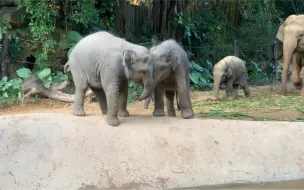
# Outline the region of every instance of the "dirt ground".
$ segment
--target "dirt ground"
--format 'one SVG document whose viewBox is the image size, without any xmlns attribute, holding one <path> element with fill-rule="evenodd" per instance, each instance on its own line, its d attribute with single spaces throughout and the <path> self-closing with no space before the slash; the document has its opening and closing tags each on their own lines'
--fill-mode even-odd
<svg viewBox="0 0 304 190">
<path fill-rule="evenodd" d="M 209 119 L 203 119 L 195 118 L 191 120 L 165 117 L 152 117 L 152 104 L 147 110 L 143 108 L 143 102 L 128 103 L 128 109 L 132 117 L 120 118 L 121 123 L 120 127 L 108 127 L 105 122 L 97 103 L 86 103 L 85 107 L 88 117 L 77 117 L 72 115 L 72 104 L 47 99 L 37 101 L 31 100 L 27 101 L 23 104 L 0 110 L 0 163 L 5 163 L 0 165 L 0 189 L 18 189 L 22 188 L 39 189 L 96 189 L 106 188 L 133 189 L 156 188 L 160 189 L 194 187 L 201 189 L 226 189 L 226 187 L 252 189 L 256 188 L 274 189 L 280 187 L 298 189 L 303 186 L 304 181 L 282 182 L 271 185 L 235 187 L 226 184 L 270 182 L 298 179 L 304 179 L 304 162 L 303 158 L 304 134 L 304 122 L 252 121 Z M 190 92 L 197 118 L 199 114 L 199 104 L 210 103 L 211 92 Z M 263 86 L 265 87 L 251 87 L 252 96 L 261 96 L 267 94 L 279 92 L 280 87 Z M 278 117 L 295 117 L 299 113 L 285 111 L 257 110 L 255 114 L 272 114 Z M 295 91 L 290 84 L 289 91 Z M 240 91 L 241 99 L 244 94 Z M 215 187 L 220 184 L 227 185 Z M 201 187 L 206 185 L 210 187 Z"/>
<path fill-rule="evenodd" d="M 22 105 L 20 104 L 11 107 L 5 108 L 0 108 L 0 115 L 20 114 L 31 113 L 72 113 L 72 104 L 50 99 L 44 99 L 36 100 L 30 99 L 24 101 Z M 284 110 L 262 109 L 256 110 L 250 110 L 250 116 L 264 117 L 283 118 L 285 117 L 290 118 L 295 118 L 299 117 L 300 112 L 296 111 Z M 212 96 L 210 91 L 191 91 L 191 98 L 196 116 L 199 111 L 196 107 L 196 105 L 204 103 L 216 103 L 216 101 L 210 99 Z M 136 102 L 128 103 L 127 108 L 131 115 L 152 115 L 153 109 L 154 107 L 151 103 L 148 110 L 143 108 L 144 101 L 140 102 Z M 276 93 L 276 94 L 280 94 L 281 85 L 275 86 L 267 86 L 251 87 L 251 92 L 252 96 L 259 96 Z M 85 110 L 88 115 L 96 115 L 101 114 L 98 104 L 95 102 L 85 102 Z M 291 93 L 297 92 L 294 88 L 292 84 L 288 84 L 288 91 Z M 238 93 L 240 98 L 244 98 L 244 93 L 240 89 Z M 225 93 L 222 89 L 220 92 L 221 98 L 225 99 Z M 181 113 L 177 110 L 177 117 Z"/>
</svg>

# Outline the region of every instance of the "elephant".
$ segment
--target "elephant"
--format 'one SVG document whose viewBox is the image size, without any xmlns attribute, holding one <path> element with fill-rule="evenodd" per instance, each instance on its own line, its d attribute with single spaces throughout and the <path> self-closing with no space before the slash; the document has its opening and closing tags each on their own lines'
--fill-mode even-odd
<svg viewBox="0 0 304 190">
<path fill-rule="evenodd" d="M 293 85 L 298 89 L 301 89 L 300 95 L 304 95 L 303 79 L 299 76 L 303 65 L 301 60 L 303 60 L 304 54 L 304 15 L 289 15 L 285 20 L 279 27 L 276 37 L 279 40 L 283 43 L 283 61 L 282 84 L 282 92 L 285 96 L 287 93 L 287 84 L 288 72 L 290 63 L 292 63 L 292 77 L 291 75 Z"/>
<path fill-rule="evenodd" d="M 71 52 L 68 62 L 64 65 L 64 72 L 66 73 L 70 71 L 76 88 L 75 93 L 73 109 L 73 114 L 77 116 L 82 116 L 86 115 L 84 108 L 84 95 L 88 88 L 90 88 L 96 96 L 101 110 L 104 115 L 107 115 L 106 123 L 111 126 L 118 126 L 120 123 L 118 117 L 128 117 L 129 113 L 126 108 L 127 104 L 128 90 L 128 81 L 132 81 L 138 84 L 143 84 L 144 88 L 143 92 L 138 98 L 138 100 L 144 100 L 153 92 L 153 66 L 151 61 L 151 57 L 147 48 L 139 45 L 133 44 L 110 33 L 102 31 L 100 32 L 96 32 L 85 37 L 78 42 Z"/>
<path fill-rule="evenodd" d="M 174 91 L 177 91 L 177 98 L 179 107 L 181 111 L 181 117 L 184 119 L 189 119 L 194 117 L 194 112 L 192 108 L 192 103 L 190 99 L 190 82 L 189 75 L 190 63 L 187 54 L 183 48 L 173 39 L 168 40 L 164 41 L 157 45 L 152 46 L 149 50 L 150 55 L 151 55 L 154 68 L 153 73 L 154 71 L 154 93 L 155 103 L 154 107 L 153 116 L 164 116 L 164 102 L 163 97 L 165 92 L 168 112 L 168 116 L 176 117 L 174 106 Z"/>
<path fill-rule="evenodd" d="M 221 60 L 214 65 L 213 70 L 213 81 L 214 79 L 213 88 L 213 93 L 215 98 L 218 99 L 219 97 L 219 90 L 220 86 L 222 83 L 226 85 L 226 93 L 229 101 L 230 100 L 235 99 L 237 96 L 237 91 L 239 86 L 243 89 L 246 97 L 250 97 L 250 91 L 249 87 L 247 83 L 247 74 L 246 67 L 243 61 L 239 58 L 235 56 L 226 56 Z"/>
</svg>

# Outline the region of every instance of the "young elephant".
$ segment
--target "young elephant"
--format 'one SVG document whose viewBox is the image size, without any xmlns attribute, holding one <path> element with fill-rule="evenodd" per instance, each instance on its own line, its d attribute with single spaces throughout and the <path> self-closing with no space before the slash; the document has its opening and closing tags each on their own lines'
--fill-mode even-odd
<svg viewBox="0 0 304 190">
<path fill-rule="evenodd" d="M 117 126 L 120 124 L 117 116 L 126 117 L 130 115 L 126 108 L 127 104 L 128 88 L 128 80 L 144 85 L 144 91 L 137 99 L 142 100 L 148 97 L 152 92 L 153 80 L 152 76 L 153 68 L 147 48 L 130 43 L 107 32 L 97 32 L 87 36 L 78 42 L 71 53 L 69 59 L 64 68 L 66 74 L 70 70 L 76 88 L 74 101 L 73 114 L 77 116 L 85 116 L 84 105 L 84 97 L 85 93 L 89 87 L 95 94 L 103 114 L 107 114 L 106 123 L 112 126 Z"/>
<path fill-rule="evenodd" d="M 233 56 L 227 56 L 214 65 L 213 72 L 213 81 L 214 79 L 213 87 L 213 91 L 215 98 L 219 99 L 219 88 L 222 83 L 226 85 L 226 90 L 227 96 L 229 100 L 235 99 L 237 96 L 237 90 L 239 85 L 243 89 L 246 97 L 250 97 L 250 91 L 249 87 L 247 83 L 247 73 L 246 68 L 244 63 L 240 58 Z"/>
<path fill-rule="evenodd" d="M 156 86 L 154 92 L 155 102 L 155 106 L 153 114 L 155 116 L 164 116 L 164 99 L 163 101 L 164 91 L 167 101 L 168 116 L 176 116 L 174 105 L 174 95 L 176 90 L 177 93 L 178 104 L 180 108 L 181 112 L 181 117 L 185 119 L 189 119 L 194 117 L 194 112 L 192 108 L 192 104 L 190 98 L 190 86 L 189 75 L 190 63 L 187 54 L 183 48 L 174 40 L 170 39 L 163 42 L 151 48 L 149 51 L 152 56 L 152 61 L 154 65 L 154 72 L 156 75 L 154 78 Z"/>
</svg>

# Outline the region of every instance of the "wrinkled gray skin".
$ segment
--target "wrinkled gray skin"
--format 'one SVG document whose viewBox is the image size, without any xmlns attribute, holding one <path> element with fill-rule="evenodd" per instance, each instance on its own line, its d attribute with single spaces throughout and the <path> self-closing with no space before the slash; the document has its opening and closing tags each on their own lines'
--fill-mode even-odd
<svg viewBox="0 0 304 190">
<path fill-rule="evenodd" d="M 73 110 L 73 114 L 77 116 L 85 116 L 84 105 L 84 97 L 87 90 L 89 88 L 94 92 L 99 103 L 101 111 L 106 115 L 107 113 L 106 124 L 113 126 L 119 126 L 119 121 L 118 116 L 125 117 L 129 116 L 129 113 L 126 108 L 127 104 L 128 88 L 128 81 L 133 81 L 136 83 L 144 85 L 144 91 L 137 99 L 142 100 L 146 98 L 152 93 L 153 87 L 153 77 L 152 79 L 153 68 L 147 48 L 130 43 L 107 32 L 96 32 L 96 33 L 89 35 L 78 42 L 70 54 L 69 60 L 65 66 L 65 73 L 70 70 L 76 89 Z"/>
<path fill-rule="evenodd" d="M 231 100 L 237 98 L 237 90 L 239 86 L 243 89 L 246 96 L 247 97 L 251 96 L 250 95 L 250 91 L 249 87 L 247 83 L 247 74 L 245 65 L 241 59 L 237 57 L 233 56 L 227 56 L 214 65 L 213 72 L 213 81 L 214 79 L 213 88 L 213 93 L 216 99 L 220 98 L 219 97 L 219 88 L 221 84 L 225 84 L 226 86 L 226 93 L 229 100 Z"/>
<path fill-rule="evenodd" d="M 178 102 L 181 112 L 181 117 L 185 119 L 194 118 L 194 112 L 192 108 L 192 104 L 190 98 L 190 88 L 189 73 L 190 63 L 187 54 L 182 47 L 177 44 L 174 40 L 170 39 L 163 42 L 151 48 L 149 51 L 152 57 L 152 61 L 154 66 L 154 73 L 158 74 L 154 77 L 154 81 L 155 87 L 154 94 L 155 102 L 153 116 L 164 116 L 164 102 L 163 97 L 164 93 L 165 93 L 168 112 L 168 116 L 175 117 L 176 115 L 174 107 L 174 92 L 176 89 L 178 96 Z"/>
</svg>

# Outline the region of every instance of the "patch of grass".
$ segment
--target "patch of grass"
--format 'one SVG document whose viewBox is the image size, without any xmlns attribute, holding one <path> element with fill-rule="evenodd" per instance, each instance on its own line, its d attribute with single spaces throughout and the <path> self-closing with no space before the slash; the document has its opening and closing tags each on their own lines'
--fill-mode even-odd
<svg viewBox="0 0 304 190">
<path fill-rule="evenodd" d="M 0 97 L 0 110 L 6 108 L 19 104 L 18 99 L 16 98 L 12 98 L 8 99 Z"/>
<path fill-rule="evenodd" d="M 224 101 L 209 101 L 202 103 L 194 103 L 194 110 L 199 113 L 203 117 L 221 118 L 232 119 L 258 120 L 271 120 L 294 121 L 304 121 L 304 98 L 298 95 L 298 94 L 291 94 L 288 96 L 286 96 L 275 94 L 264 96 L 257 96 L 248 98 L 242 97 L 236 100 L 230 101 L 222 100 Z M 272 117 L 256 116 L 262 113 L 273 113 L 279 111 L 284 111 L 297 112 L 299 116 L 295 117 L 284 116 L 280 115 L 282 117 Z"/>
</svg>

